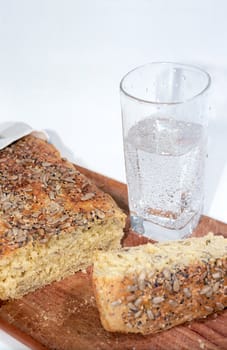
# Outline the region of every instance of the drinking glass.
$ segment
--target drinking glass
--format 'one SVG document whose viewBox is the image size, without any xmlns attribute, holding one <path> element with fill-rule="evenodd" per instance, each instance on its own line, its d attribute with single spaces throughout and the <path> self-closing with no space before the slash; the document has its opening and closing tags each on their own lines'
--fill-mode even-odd
<svg viewBox="0 0 227 350">
<path fill-rule="evenodd" d="M 204 177 L 207 137 L 208 103 L 208 92 L 211 82 L 210 76 L 206 71 L 194 66 L 169 62 L 156 62 L 137 67 L 124 76 L 120 84 L 120 91 L 125 161 L 131 224 L 133 230 L 148 237 L 159 241 L 179 239 L 189 236 L 198 223 L 203 209 L 204 191 Z"/>
</svg>

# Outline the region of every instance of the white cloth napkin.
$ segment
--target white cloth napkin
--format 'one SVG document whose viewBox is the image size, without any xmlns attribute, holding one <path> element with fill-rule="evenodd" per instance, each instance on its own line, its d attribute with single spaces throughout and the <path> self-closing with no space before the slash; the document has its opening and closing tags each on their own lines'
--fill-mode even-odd
<svg viewBox="0 0 227 350">
<path fill-rule="evenodd" d="M 32 133 L 35 136 L 41 138 L 45 140 L 48 140 L 48 135 L 43 131 L 37 131 L 33 130 L 31 126 L 22 122 L 5 122 L 0 124 L 0 149 L 2 149 L 6 147 L 12 143 L 18 140 L 23 137 Z"/>
</svg>

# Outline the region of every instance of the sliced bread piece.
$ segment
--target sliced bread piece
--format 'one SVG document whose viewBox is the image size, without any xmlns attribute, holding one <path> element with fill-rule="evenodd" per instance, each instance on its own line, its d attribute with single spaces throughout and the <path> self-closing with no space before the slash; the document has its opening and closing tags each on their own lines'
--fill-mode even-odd
<svg viewBox="0 0 227 350">
<path fill-rule="evenodd" d="M 216 236 L 209 234 L 200 238 L 191 238 L 183 240 L 164 243 L 149 244 L 107 252 L 98 252 L 95 257 L 93 269 L 93 284 L 97 303 L 103 327 L 107 330 L 112 332 L 155 333 L 172 327 L 195 318 L 205 317 L 215 311 L 223 310 L 227 303 L 227 240 L 222 236 Z"/>
</svg>

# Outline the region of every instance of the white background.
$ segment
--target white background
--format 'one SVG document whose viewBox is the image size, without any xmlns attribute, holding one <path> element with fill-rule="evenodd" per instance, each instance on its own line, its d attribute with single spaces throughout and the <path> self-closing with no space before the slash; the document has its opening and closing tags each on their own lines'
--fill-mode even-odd
<svg viewBox="0 0 227 350">
<path fill-rule="evenodd" d="M 74 161 L 84 166 L 125 182 L 119 97 L 119 81 L 124 74 L 136 66 L 150 61 L 174 61 L 196 64 L 208 70 L 213 78 L 210 100 L 211 110 L 209 132 L 209 143 L 207 167 L 205 213 L 227 223 L 227 59 L 227 2 L 222 0 L 62 0 L 0 0 L 0 121 L 25 121 L 35 128 L 48 130 L 54 143 L 59 147 L 64 148 L 64 154 Z M 20 350 L 25 349 L 0 330 L 0 350 Z"/>
</svg>

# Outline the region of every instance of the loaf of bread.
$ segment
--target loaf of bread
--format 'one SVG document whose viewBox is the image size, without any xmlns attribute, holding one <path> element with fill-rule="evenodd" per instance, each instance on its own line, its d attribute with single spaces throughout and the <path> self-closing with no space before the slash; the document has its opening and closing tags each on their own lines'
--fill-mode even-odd
<svg viewBox="0 0 227 350">
<path fill-rule="evenodd" d="M 123 235 L 125 216 L 110 196 L 104 193 L 93 184 L 74 167 L 74 165 L 62 158 L 54 146 L 36 137 L 29 135 L 0 151 L 0 299 L 18 298 L 25 294 L 51 282 L 60 279 L 92 264 L 92 258 L 94 251 L 120 248 L 120 242 Z"/>
<path fill-rule="evenodd" d="M 205 317 L 215 311 L 219 311 L 227 307 L 227 240 L 222 236 L 215 236 L 209 234 L 201 238 L 191 238 L 179 241 L 153 244 L 148 243 L 137 247 L 125 248 L 107 253 L 101 252 L 95 256 L 93 270 L 93 285 L 102 324 L 107 331 L 116 332 L 127 332 L 147 334 L 161 331 L 191 320 L 197 318 Z"/>
</svg>

